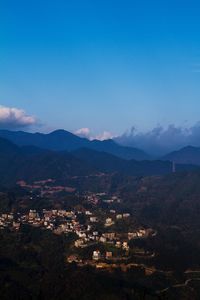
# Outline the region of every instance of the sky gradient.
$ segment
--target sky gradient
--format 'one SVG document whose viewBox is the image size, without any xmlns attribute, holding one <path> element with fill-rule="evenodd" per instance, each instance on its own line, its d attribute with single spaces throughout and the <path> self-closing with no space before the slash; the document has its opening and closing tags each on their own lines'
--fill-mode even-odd
<svg viewBox="0 0 200 300">
<path fill-rule="evenodd" d="M 180 126 L 191 126 L 200 120 L 200 6 L 199 1 L 157 0 L 120 1 L 116 0 L 93 0 L 23 1 L 0 0 L 0 105 L 22 109 L 29 115 L 37 119 L 39 126 L 43 131 L 58 128 L 74 131 L 80 128 L 90 128 L 93 134 L 98 134 L 104 131 L 109 131 L 117 135 L 134 126 L 141 130 L 149 130 L 158 124 L 165 126 L 172 124 Z"/>
</svg>

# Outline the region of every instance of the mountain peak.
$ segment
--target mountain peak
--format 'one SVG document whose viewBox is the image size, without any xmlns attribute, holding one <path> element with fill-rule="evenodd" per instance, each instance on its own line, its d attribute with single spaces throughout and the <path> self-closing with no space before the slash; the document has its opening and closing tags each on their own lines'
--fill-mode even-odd
<svg viewBox="0 0 200 300">
<path fill-rule="evenodd" d="M 173 161 L 177 163 L 189 164 L 200 165 L 200 148 L 189 145 L 185 147 L 180 149 L 180 150 L 172 152 L 163 157 L 164 160 L 168 160 Z"/>
<path fill-rule="evenodd" d="M 72 133 L 63 129 L 58 129 L 56 130 L 55 130 L 49 133 L 49 135 L 74 135 Z"/>
</svg>

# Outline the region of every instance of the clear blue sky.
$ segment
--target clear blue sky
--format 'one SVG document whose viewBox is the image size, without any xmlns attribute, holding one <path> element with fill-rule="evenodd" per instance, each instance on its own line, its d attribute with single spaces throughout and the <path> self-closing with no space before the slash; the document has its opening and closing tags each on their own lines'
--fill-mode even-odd
<svg viewBox="0 0 200 300">
<path fill-rule="evenodd" d="M 119 134 L 134 125 L 141 130 L 147 130 L 159 123 L 165 125 L 170 123 L 182 124 L 186 121 L 190 124 L 200 121 L 200 6 L 199 1 L 171 0 L 89 0 L 55 0 L 29 0 L 0 0 L 0 104 L 9 107 L 16 107 L 25 110 L 29 115 L 34 115 L 48 128 L 63 128 L 71 131 L 83 127 L 89 127 L 96 133 L 106 130 Z"/>
</svg>

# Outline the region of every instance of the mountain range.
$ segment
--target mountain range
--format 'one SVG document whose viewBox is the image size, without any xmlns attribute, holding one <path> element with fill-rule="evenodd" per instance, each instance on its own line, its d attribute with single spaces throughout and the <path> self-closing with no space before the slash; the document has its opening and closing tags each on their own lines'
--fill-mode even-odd
<svg viewBox="0 0 200 300">
<path fill-rule="evenodd" d="M 57 130 L 47 134 L 41 133 L 31 133 L 22 131 L 18 131 L 0 130 L 0 137 L 4 138 L 10 141 L 16 145 L 22 147 L 23 146 L 29 147 L 30 152 L 35 152 L 37 146 L 37 151 L 41 152 L 42 150 L 61 151 L 66 151 L 71 152 L 83 148 L 91 149 L 96 151 L 108 153 L 123 159 L 129 160 L 133 159 L 138 161 L 149 160 L 153 160 L 153 158 L 147 153 L 140 149 L 129 147 L 123 146 L 119 144 L 115 141 L 111 139 L 102 141 L 96 140 L 89 140 L 85 138 L 80 137 L 70 132 L 63 130 Z M 175 163 L 186 164 L 200 165 L 200 148 L 191 146 L 187 146 L 177 151 L 174 151 L 165 155 L 165 156 L 154 158 L 164 161 L 174 161 Z M 151 149 L 148 150 L 151 152 Z"/>
<path fill-rule="evenodd" d="M 172 163 L 169 161 L 153 161 L 143 160 L 145 161 L 127 160 L 123 159 L 109 153 L 86 148 L 81 148 L 71 151 L 55 151 L 43 149 L 33 146 L 19 146 L 3 138 L 0 138 L 0 183 L 4 185 L 14 184 L 19 180 L 31 181 L 51 178 L 61 182 L 65 181 L 71 177 L 76 176 L 85 176 L 103 173 L 111 174 L 118 173 L 129 176 L 139 176 L 160 175 L 167 174 L 172 172 Z M 191 170 L 197 169 L 197 167 L 192 165 L 185 165 L 177 164 L 176 171 Z"/>
<path fill-rule="evenodd" d="M 121 158 L 125 159 L 146 160 L 151 158 L 148 154 L 141 150 L 136 148 L 129 147 L 125 147 L 118 144 L 111 139 L 103 141 L 95 140 L 91 141 L 85 138 L 82 138 L 67 131 L 63 130 L 57 130 L 52 132 L 48 134 L 38 133 L 31 133 L 19 131 L 0 130 L 0 137 L 4 138 L 10 141 L 19 146 L 35 146 L 39 148 L 46 149 L 54 151 L 72 151 L 81 148 L 85 148 L 92 149 L 98 151 L 103 151 L 112 154 Z"/>
</svg>

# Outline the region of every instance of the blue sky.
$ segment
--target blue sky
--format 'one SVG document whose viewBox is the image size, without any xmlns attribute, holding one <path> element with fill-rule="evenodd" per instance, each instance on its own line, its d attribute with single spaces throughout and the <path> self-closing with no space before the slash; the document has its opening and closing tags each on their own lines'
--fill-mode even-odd
<svg viewBox="0 0 200 300">
<path fill-rule="evenodd" d="M 119 0 L 82 0 L 32 1 L 0 0 L 0 105 L 22 109 L 29 115 L 35 116 L 42 125 L 40 130 L 48 130 L 58 128 L 62 128 L 73 131 L 79 128 L 85 127 L 90 128 L 93 134 L 98 134 L 104 131 L 109 131 L 115 134 L 120 134 L 134 125 L 140 130 L 148 130 L 159 124 L 165 126 L 169 124 L 190 126 L 200 120 L 200 6 L 199 1 L 157 0 Z"/>
</svg>

